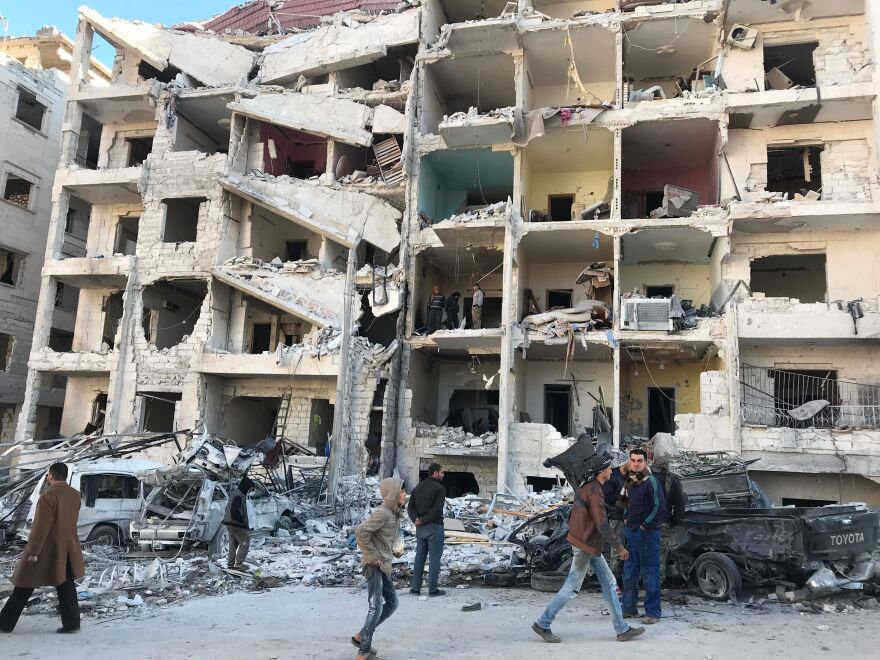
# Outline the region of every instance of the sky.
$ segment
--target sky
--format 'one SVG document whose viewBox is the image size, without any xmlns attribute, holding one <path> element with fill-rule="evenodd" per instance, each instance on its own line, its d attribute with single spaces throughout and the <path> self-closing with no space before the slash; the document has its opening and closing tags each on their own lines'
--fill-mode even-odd
<svg viewBox="0 0 880 660">
<path fill-rule="evenodd" d="M 150 2 L 134 2 L 130 0 L 0 0 L 0 13 L 6 20 L 0 29 L 8 29 L 8 36 L 31 36 L 44 25 L 54 25 L 71 39 L 75 39 L 78 6 L 85 4 L 106 17 L 117 17 L 132 20 L 140 20 L 168 25 L 189 20 L 203 20 L 219 13 L 228 8 L 244 2 L 244 0 L 154 0 Z M 112 53 L 100 51 L 110 49 L 105 43 L 95 50 L 93 55 L 104 63 L 112 62 Z"/>
</svg>

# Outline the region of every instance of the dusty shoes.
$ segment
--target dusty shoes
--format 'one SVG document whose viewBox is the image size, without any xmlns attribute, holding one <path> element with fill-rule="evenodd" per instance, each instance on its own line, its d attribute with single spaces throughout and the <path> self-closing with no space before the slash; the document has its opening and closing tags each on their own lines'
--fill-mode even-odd
<svg viewBox="0 0 880 660">
<path fill-rule="evenodd" d="M 536 623 L 533 623 L 532 630 L 542 638 L 545 642 L 552 643 L 558 643 L 562 640 L 557 636 L 549 629 L 545 629 L 541 627 Z"/>
<path fill-rule="evenodd" d="M 631 627 L 625 632 L 617 635 L 617 641 L 622 642 L 629 641 L 641 635 L 645 632 L 645 629 L 641 627 Z"/>
<path fill-rule="evenodd" d="M 652 616 L 648 616 L 646 615 L 642 620 L 643 623 L 647 625 L 652 625 L 658 623 L 658 619 Z"/>
</svg>

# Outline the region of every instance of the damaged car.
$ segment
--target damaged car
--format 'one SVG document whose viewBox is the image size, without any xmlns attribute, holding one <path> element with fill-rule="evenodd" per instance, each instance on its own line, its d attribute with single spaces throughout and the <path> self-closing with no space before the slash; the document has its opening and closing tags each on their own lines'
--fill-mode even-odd
<svg viewBox="0 0 880 660">
<path fill-rule="evenodd" d="M 221 555 L 228 545 L 227 529 L 222 523 L 229 495 L 234 483 L 224 483 L 212 477 L 196 466 L 179 465 L 169 468 L 162 468 L 142 477 L 144 481 L 155 486 L 143 497 L 139 513 L 130 526 L 131 539 L 144 551 L 165 551 L 205 544 L 212 556 Z M 295 504 L 290 497 L 271 491 L 262 481 L 252 478 L 255 487 L 247 494 L 253 532 L 267 534 L 280 529 L 290 530 L 300 525 L 294 512 Z"/>
</svg>

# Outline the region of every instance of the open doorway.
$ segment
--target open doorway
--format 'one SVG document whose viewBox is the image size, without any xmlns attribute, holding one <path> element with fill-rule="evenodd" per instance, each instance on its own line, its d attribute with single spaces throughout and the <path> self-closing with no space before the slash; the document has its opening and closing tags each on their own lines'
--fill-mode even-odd
<svg viewBox="0 0 880 660">
<path fill-rule="evenodd" d="M 765 45 L 763 50 L 764 54 L 764 68 L 766 76 L 767 89 L 788 89 L 795 86 L 812 87 L 816 85 L 816 75 L 814 63 L 814 52 L 818 46 L 818 41 L 805 43 L 776 45 Z"/>
<path fill-rule="evenodd" d="M 448 426 L 460 427 L 477 436 L 487 432 L 497 432 L 498 426 L 499 390 L 455 390 L 450 396 Z"/>
<path fill-rule="evenodd" d="M 648 437 L 652 438 L 656 433 L 673 433 L 674 429 L 675 403 L 675 388 L 657 387 L 648 387 Z"/>
<path fill-rule="evenodd" d="M 548 210 L 553 221 L 571 221 L 571 210 L 575 200 L 575 195 L 573 194 L 552 194 L 548 195 Z"/>
<path fill-rule="evenodd" d="M 181 392 L 139 392 L 138 396 L 141 401 L 141 409 L 139 429 L 142 432 L 171 432 L 175 430 L 175 415 L 177 403 L 181 400 Z"/>
<path fill-rule="evenodd" d="M 327 442 L 332 429 L 334 413 L 334 406 L 326 399 L 311 399 L 311 407 L 309 429 L 309 447 L 313 448 L 318 455 L 324 455 Z"/>
<path fill-rule="evenodd" d="M 564 436 L 572 436 L 572 391 L 570 385 L 544 385 L 544 422 L 551 425 Z"/>
<path fill-rule="evenodd" d="M 785 193 L 793 196 L 798 193 L 805 195 L 808 191 L 819 192 L 822 187 L 821 154 L 823 146 L 811 146 L 776 148 L 768 147 L 767 151 L 768 165 L 768 176 L 767 191 Z"/>
</svg>

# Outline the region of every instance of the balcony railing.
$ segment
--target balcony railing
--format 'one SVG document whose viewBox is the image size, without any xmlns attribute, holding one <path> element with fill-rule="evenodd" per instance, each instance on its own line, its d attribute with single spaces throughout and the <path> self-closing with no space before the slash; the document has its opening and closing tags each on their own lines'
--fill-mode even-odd
<svg viewBox="0 0 880 660">
<path fill-rule="evenodd" d="M 64 239 L 61 248 L 61 253 L 63 257 L 82 258 L 86 256 L 86 244 L 84 240 L 71 234 L 65 233 Z"/>
<path fill-rule="evenodd" d="M 743 365 L 740 377 L 741 399 L 741 418 L 743 423 L 783 428 L 810 428 L 833 429 L 859 428 L 880 429 L 880 386 L 861 384 L 837 380 L 831 370 L 826 377 L 782 370 Z"/>
<path fill-rule="evenodd" d="M 80 155 L 76 155 L 74 159 L 75 163 L 81 167 L 87 169 L 97 170 L 98 168 L 97 163 L 87 159 L 86 157 Z"/>
</svg>

